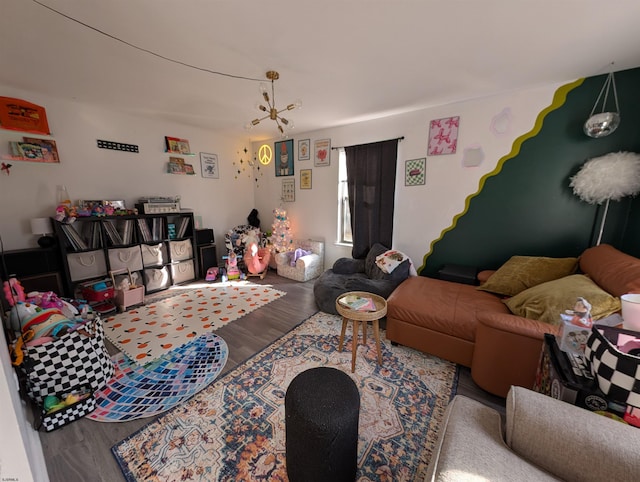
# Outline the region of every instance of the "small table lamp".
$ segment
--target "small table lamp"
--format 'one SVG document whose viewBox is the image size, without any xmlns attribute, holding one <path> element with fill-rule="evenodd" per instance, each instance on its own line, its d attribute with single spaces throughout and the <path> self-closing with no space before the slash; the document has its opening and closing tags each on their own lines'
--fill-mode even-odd
<svg viewBox="0 0 640 482">
<path fill-rule="evenodd" d="M 50 218 L 34 218 L 30 220 L 32 234 L 41 236 L 37 241 L 40 247 L 45 248 L 51 247 L 55 245 L 55 238 L 49 235 L 53 232 L 51 225 Z"/>
</svg>

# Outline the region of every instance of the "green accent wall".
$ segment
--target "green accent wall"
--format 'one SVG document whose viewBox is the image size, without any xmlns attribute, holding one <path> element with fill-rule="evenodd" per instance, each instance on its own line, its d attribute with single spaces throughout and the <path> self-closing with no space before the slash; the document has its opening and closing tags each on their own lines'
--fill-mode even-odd
<svg viewBox="0 0 640 482">
<path fill-rule="evenodd" d="M 559 88 L 551 105 L 540 113 L 532 130 L 514 141 L 511 153 L 500 159 L 495 170 L 481 179 L 478 192 L 466 198 L 465 211 L 454 218 L 451 225 L 432 243 L 420 269 L 420 275 L 435 276 L 443 264 L 459 264 L 485 269 L 496 269 L 513 255 L 550 256 L 554 257 L 577 256 L 586 248 L 596 243 L 603 207 L 587 204 L 574 195 L 569 185 L 570 179 L 588 159 L 612 152 L 625 151 L 640 152 L 640 68 L 615 73 L 621 117 L 620 127 L 611 135 L 596 140 L 583 134 L 582 128 L 606 79 L 606 75 L 585 78 Z M 619 202 L 611 202 L 602 240 L 634 256 L 640 256 L 640 199 L 626 198 Z M 611 111 L 614 105 L 611 91 L 608 105 Z"/>
</svg>

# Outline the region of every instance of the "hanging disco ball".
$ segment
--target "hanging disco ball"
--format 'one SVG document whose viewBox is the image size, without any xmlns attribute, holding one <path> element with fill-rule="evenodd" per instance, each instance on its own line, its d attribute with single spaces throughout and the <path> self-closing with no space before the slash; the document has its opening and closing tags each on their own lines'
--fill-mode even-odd
<svg viewBox="0 0 640 482">
<path fill-rule="evenodd" d="M 598 138 L 607 136 L 614 132 L 618 127 L 620 123 L 620 114 L 616 112 L 603 112 L 591 116 L 585 123 L 583 127 L 584 133 L 588 136 L 594 138 Z"/>
</svg>

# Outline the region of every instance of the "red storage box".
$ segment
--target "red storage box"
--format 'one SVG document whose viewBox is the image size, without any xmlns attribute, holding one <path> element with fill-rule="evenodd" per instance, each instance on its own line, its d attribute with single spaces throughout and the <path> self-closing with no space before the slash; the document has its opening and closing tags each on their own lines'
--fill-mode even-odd
<svg viewBox="0 0 640 482">
<path fill-rule="evenodd" d="M 82 296 L 86 301 L 91 302 L 98 302 L 103 301 L 114 298 L 114 290 L 112 286 L 109 286 L 105 289 L 101 290 L 97 290 L 92 287 L 84 287 L 82 290 Z"/>
</svg>

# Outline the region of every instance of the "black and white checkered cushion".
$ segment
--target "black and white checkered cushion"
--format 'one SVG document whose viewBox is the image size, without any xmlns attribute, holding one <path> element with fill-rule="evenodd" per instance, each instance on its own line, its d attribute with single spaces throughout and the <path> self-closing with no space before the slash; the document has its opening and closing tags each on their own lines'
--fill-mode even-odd
<svg viewBox="0 0 640 482">
<path fill-rule="evenodd" d="M 104 344 L 104 332 L 101 320 L 99 318 L 87 323 L 86 332 L 93 336 L 88 336 L 79 330 L 65 335 L 59 339 L 39 346 L 29 347 L 26 353 L 25 361 L 21 367 L 26 376 L 27 382 L 27 392 L 30 398 L 40 404 L 47 395 L 70 392 L 78 386 L 88 386 L 95 391 L 103 388 L 116 371 Z"/>
<path fill-rule="evenodd" d="M 591 364 L 591 371 L 597 381 L 599 387 L 609 400 L 640 408 L 640 357 L 627 354 L 618 350 L 615 345 L 618 335 L 625 331 L 615 328 L 594 326 L 585 350 L 585 355 Z"/>
</svg>

